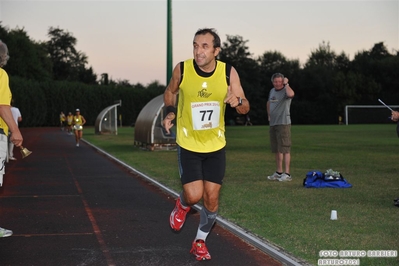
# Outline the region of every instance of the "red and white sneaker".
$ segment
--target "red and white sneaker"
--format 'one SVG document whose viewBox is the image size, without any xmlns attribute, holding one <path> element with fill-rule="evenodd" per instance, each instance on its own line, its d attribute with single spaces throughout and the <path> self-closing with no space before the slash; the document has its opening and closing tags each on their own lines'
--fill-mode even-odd
<svg viewBox="0 0 399 266">
<path fill-rule="evenodd" d="M 182 206 L 180 201 L 180 197 L 176 200 L 176 204 L 175 207 L 171 213 L 170 216 L 170 225 L 173 230 L 178 231 L 181 229 L 184 224 L 186 217 L 187 213 L 189 212 L 191 208 L 189 207 L 184 207 Z"/>
<path fill-rule="evenodd" d="M 209 260 L 211 259 L 211 255 L 209 253 L 204 241 L 202 240 L 197 240 L 192 243 L 192 247 L 190 251 L 190 253 L 196 256 L 196 260 L 200 261 L 203 260 Z"/>
</svg>

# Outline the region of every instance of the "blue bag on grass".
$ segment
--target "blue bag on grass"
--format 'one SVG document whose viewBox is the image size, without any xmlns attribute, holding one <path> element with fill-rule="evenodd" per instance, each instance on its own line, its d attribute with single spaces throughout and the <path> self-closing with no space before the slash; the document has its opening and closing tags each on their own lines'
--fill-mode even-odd
<svg viewBox="0 0 399 266">
<path fill-rule="evenodd" d="M 303 182 L 303 186 L 307 188 L 327 188 L 325 187 L 334 188 L 350 188 L 353 186 L 349 183 L 348 183 L 340 173 L 336 176 L 326 175 L 320 171 L 316 170 L 312 171 L 310 171 L 307 173 L 305 178 Z"/>
</svg>

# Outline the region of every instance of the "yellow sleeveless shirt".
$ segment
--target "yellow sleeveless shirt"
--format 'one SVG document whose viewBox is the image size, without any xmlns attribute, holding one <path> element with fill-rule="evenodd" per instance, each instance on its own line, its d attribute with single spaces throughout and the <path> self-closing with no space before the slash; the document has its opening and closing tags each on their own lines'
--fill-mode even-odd
<svg viewBox="0 0 399 266">
<path fill-rule="evenodd" d="M 194 59 L 184 61 L 184 68 L 182 80 L 180 86 L 177 112 L 176 141 L 182 148 L 195 152 L 205 153 L 219 150 L 226 145 L 225 134 L 225 125 L 224 121 L 226 104 L 224 102 L 227 92 L 228 85 L 226 79 L 226 67 L 225 63 L 218 61 L 214 73 L 209 77 L 203 77 L 198 75 L 194 67 Z"/>
<path fill-rule="evenodd" d="M 81 116 L 81 115 L 76 116 L 75 114 L 74 119 L 75 123 L 73 124 L 80 125 L 83 123 Z"/>
<path fill-rule="evenodd" d="M 0 90 L 0 105 L 8 105 L 9 107 L 12 98 L 12 94 L 10 89 L 9 86 L 9 78 L 7 73 L 4 69 L 0 68 L 0 87 L 5 89 Z M 9 131 L 8 125 L 6 124 L 4 120 L 0 117 L 0 129 L 2 129 L 3 130 L 5 135 L 8 135 Z"/>
</svg>

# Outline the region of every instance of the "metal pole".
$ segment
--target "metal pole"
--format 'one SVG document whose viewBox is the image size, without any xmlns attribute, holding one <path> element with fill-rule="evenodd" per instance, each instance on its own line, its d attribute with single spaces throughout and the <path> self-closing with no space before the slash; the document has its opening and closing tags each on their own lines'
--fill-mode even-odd
<svg viewBox="0 0 399 266">
<path fill-rule="evenodd" d="M 118 120 L 117 113 L 117 105 L 113 108 L 115 108 L 114 114 L 115 124 L 115 135 L 118 135 L 118 125 L 117 118 Z M 110 121 L 112 121 L 111 119 Z"/>
</svg>

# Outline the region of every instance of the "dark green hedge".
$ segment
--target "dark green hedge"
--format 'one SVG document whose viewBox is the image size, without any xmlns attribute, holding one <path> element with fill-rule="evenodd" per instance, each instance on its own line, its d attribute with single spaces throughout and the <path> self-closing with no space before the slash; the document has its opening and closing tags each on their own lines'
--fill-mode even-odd
<svg viewBox="0 0 399 266">
<path fill-rule="evenodd" d="M 88 85 L 76 82 L 39 82 L 31 81 L 17 77 L 10 77 L 10 87 L 13 95 L 14 105 L 20 109 L 23 119 L 21 127 L 59 126 L 59 115 L 62 110 L 66 114 L 70 112 L 74 113 L 76 108 L 80 109 L 82 115 L 87 119 L 87 125 L 94 125 L 97 115 L 105 108 L 115 103 L 115 101 L 122 100 L 122 106 L 118 108 L 118 113 L 122 118 L 122 125 L 129 126 L 135 123 L 137 117 L 141 110 L 150 100 L 164 92 L 165 87 L 157 84 L 153 84 L 147 88 L 140 86 L 125 87 L 117 86 L 93 85 Z"/>
</svg>

